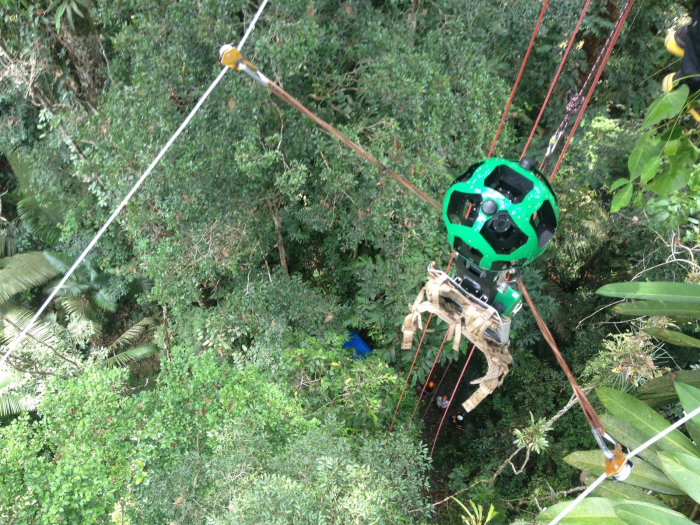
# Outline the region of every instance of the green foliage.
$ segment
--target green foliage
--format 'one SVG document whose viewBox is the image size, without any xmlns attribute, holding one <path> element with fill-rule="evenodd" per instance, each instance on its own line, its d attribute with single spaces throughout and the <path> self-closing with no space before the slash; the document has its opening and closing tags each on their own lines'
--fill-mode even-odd
<svg viewBox="0 0 700 525">
<path fill-rule="evenodd" d="M 538 455 L 550 445 L 545 436 L 545 432 L 540 431 L 545 422 L 545 418 L 540 418 L 536 423 L 531 412 L 530 417 L 531 422 L 529 426 L 523 430 L 517 429 L 513 430 L 516 439 L 512 442 L 520 447 L 525 447 L 535 451 Z"/>
<path fill-rule="evenodd" d="M 59 274 L 59 272 L 44 255 L 42 252 L 29 252 L 31 253 L 18 254 L 11 257 L 0 260 L 0 303 L 4 303 L 12 296 L 42 285 L 46 283 Z"/>
<path fill-rule="evenodd" d="M 421 522 L 429 491 L 466 488 L 475 479 L 488 479 L 513 448 L 513 432 L 559 410 L 570 391 L 526 310 L 514 319 L 511 374 L 460 433 L 444 430 L 435 453 L 435 485 L 426 484 L 424 451 L 411 431 L 382 439 L 413 356 L 399 350 L 400 323 L 423 281 L 430 259 L 446 267 L 448 251 L 438 216 L 243 76 L 228 75 L 74 278 L 61 290 L 60 309 L 41 322 L 56 351 L 79 365 L 73 366 L 33 339 L 22 344 L 16 356 L 32 361 L 25 367 L 57 377 L 50 383 L 26 371 L 7 392 L 40 408 L 33 423 L 21 417 L 9 427 L 14 462 L 3 463 L 0 485 L 12 497 L 15 522 L 97 522 L 109 519 L 134 523 L 357 522 Z M 152 0 L 100 2 L 87 10 L 82 0 L 6 4 L 0 30 L 15 63 L 0 87 L 1 142 L 31 152 L 32 171 L 24 205 L 19 196 L 4 200 L 0 250 L 5 257 L 46 249 L 77 255 L 216 75 L 217 48 L 240 34 L 256 6 L 237 0 L 170 3 L 155 10 Z M 246 47 L 245 55 L 309 107 L 437 199 L 466 166 L 485 155 L 542 2 L 470 1 L 339 3 L 290 1 L 270 5 Z M 679 11 L 669 0 L 649 0 L 634 13 L 556 181 L 565 209 L 560 234 L 539 266 L 525 270 L 524 280 L 566 354 L 579 370 L 599 349 L 608 327 L 573 327 L 599 306 L 592 289 L 614 276 L 624 279 L 630 263 L 652 244 L 618 217 L 608 220 L 602 184 L 625 175 L 628 146 L 656 84 L 639 82 L 667 64 L 650 45 L 650 30 L 666 27 Z M 490 487 L 481 483 L 465 494 L 475 505 L 498 505 L 496 521 L 508 519 L 507 501 L 551 494 L 570 483 L 575 469 L 553 460 L 579 446 L 586 421 L 572 412 L 546 437 L 550 447 L 532 459 L 521 477 L 506 472 Z M 567 3 L 552 4 L 496 150 L 516 159 L 577 14 Z M 530 150 L 540 158 L 565 106 L 610 29 L 613 13 L 603 3 L 593 4 Z M 92 61 L 110 81 L 91 106 L 82 104 L 81 82 L 96 79 L 66 39 L 86 30 L 96 37 Z M 375 351 L 367 361 L 352 361 L 340 347 L 349 328 L 359 330 Z M 427 336 L 413 381 L 425 379 L 443 336 L 440 323 Z M 457 395 L 466 396 L 487 365 L 477 354 Z M 37 287 L 25 282 L 14 296 L 28 310 L 41 299 Z M 668 197 L 668 206 L 686 209 L 691 219 L 692 195 Z M 28 499 L 39 482 L 47 482 L 57 495 Z M 409 390 L 396 427 L 406 422 L 416 396 Z M 168 311 L 159 327 L 143 322 L 156 310 Z M 96 365 L 107 359 L 129 365 L 118 371 Z M 72 475 L 84 503 L 66 494 Z M 141 274 L 153 278 L 153 289 L 138 286 Z M 130 360 L 155 351 L 160 348 L 158 359 Z M 446 351 L 438 366 L 460 357 Z M 286 250 L 287 268 L 281 269 L 280 249 Z M 530 503 L 513 503 L 515 514 Z M 94 493 L 111 494 L 96 502 Z"/>
<path fill-rule="evenodd" d="M 86 9 L 90 8 L 91 4 L 90 0 L 56 0 L 52 2 L 47 11 L 50 11 L 55 8 L 55 16 L 54 14 L 56 29 L 56 33 L 60 32 L 60 22 L 65 13 L 65 15 L 68 19 L 70 26 L 74 28 L 73 14 L 81 17 L 85 16 L 81 8 Z"/>
<path fill-rule="evenodd" d="M 638 525 L 652 523 L 675 525 L 689 525 L 693 523 L 677 512 L 644 502 L 637 502 L 631 503 L 625 499 L 593 498 L 586 499 L 574 509 L 560 522 L 566 525 L 581 525 L 593 522 L 597 524 L 610 525 Z M 537 519 L 542 520 L 542 523 L 548 523 L 569 504 L 567 503 L 560 503 L 537 515 Z"/>
<path fill-rule="evenodd" d="M 688 371 L 677 371 L 672 375 L 668 374 L 650 381 L 639 388 L 638 393 L 641 394 L 641 399 L 650 406 L 656 408 L 678 400 L 678 395 L 674 385 L 676 381 L 695 387 L 700 387 L 700 371 L 696 370 Z"/>
<path fill-rule="evenodd" d="M 103 362 L 105 366 L 116 366 L 125 365 L 135 361 L 141 360 L 160 355 L 160 348 L 155 344 L 151 343 L 147 343 L 116 354 Z"/>
<path fill-rule="evenodd" d="M 643 133 L 630 155 L 628 163 L 629 177 L 617 179 L 610 187 L 610 192 L 618 189 L 612 200 L 610 212 L 614 213 L 629 205 L 637 188 L 634 205 L 642 205 L 645 193 L 653 192 L 660 196 L 647 199 L 644 206 L 657 222 L 670 221 L 673 226 L 690 223 L 690 227 L 697 232 L 697 219 L 691 217 L 698 212 L 698 198 L 695 177 L 695 167 L 700 151 L 692 133 L 684 130 L 679 115 L 687 103 L 693 104 L 694 97 L 688 102 L 689 91 L 688 86 L 682 85 L 669 93 L 662 95 L 650 105 L 641 129 L 653 128 Z"/>
<path fill-rule="evenodd" d="M 674 430 L 645 451 L 649 463 L 640 458 L 632 459 L 635 465 L 630 476 L 624 483 L 654 492 L 660 495 L 686 495 L 697 502 L 700 494 L 697 489 L 700 472 L 700 448 L 678 430 Z M 562 522 L 570 524 L 583 523 L 584 516 L 595 516 L 596 523 L 616 523 L 632 525 L 651 522 L 656 523 L 692 523 L 684 516 L 659 502 L 651 501 L 637 491 L 622 490 L 617 491 L 609 485 L 599 490 L 598 494 L 616 497 L 588 498 L 579 504 Z M 669 427 L 669 423 L 645 404 L 629 395 L 609 388 L 598 388 L 598 397 L 605 406 L 622 424 L 608 431 L 623 429 L 627 423 L 635 431 L 615 433 L 615 437 L 624 445 L 630 448 L 636 448 L 641 440 L 647 440 Z M 601 451 L 578 451 L 564 458 L 570 464 L 596 476 L 604 472 L 604 456 Z M 688 412 L 699 405 L 700 391 L 678 382 L 678 387 L 681 391 L 694 394 L 696 399 L 689 396 L 682 400 L 683 408 Z M 537 520 L 552 520 L 568 503 L 561 503 L 539 514 Z"/>
<path fill-rule="evenodd" d="M 473 513 L 460 501 L 453 497 L 452 499 L 457 502 L 466 514 L 462 516 L 463 522 L 469 525 L 486 525 L 499 513 L 494 511 L 493 505 L 491 505 L 486 516 L 483 515 L 483 507 L 480 505 L 476 505 L 472 500 L 468 500 L 473 511 Z"/>
<path fill-rule="evenodd" d="M 405 512 L 426 505 L 423 498 L 425 455 L 410 436 L 401 433 L 388 439 L 363 432 L 354 436 L 346 432 L 340 420 L 345 410 L 340 407 L 319 419 L 293 391 L 294 384 L 252 365 L 235 368 L 212 352 L 194 353 L 178 346 L 172 350 L 172 361 L 165 361 L 156 387 L 124 396 L 125 370 L 106 370 L 98 366 L 50 391 L 41 402 L 38 413 L 52 415 L 31 423 L 22 417 L 0 431 L 0 442 L 7 453 L 0 462 L 0 480 L 5 496 L 0 503 L 0 512 L 19 521 L 32 519 L 48 523 L 61 519 L 97 524 L 114 511 L 116 503 L 130 522 L 160 523 L 166 520 L 181 523 L 200 523 L 205 517 L 220 523 L 260 521 L 314 523 L 326 516 L 330 523 L 371 522 L 415 523 L 423 517 Z M 89 465 L 90 471 L 80 469 L 77 465 Z"/>
<path fill-rule="evenodd" d="M 664 356 L 660 348 L 652 342 L 645 329 L 617 334 L 613 334 L 602 342 L 602 348 L 598 354 L 588 361 L 581 373 L 582 378 L 590 384 L 612 386 L 623 391 L 628 391 L 639 386 L 660 375 L 664 370 L 656 365 L 660 357 Z"/>
<path fill-rule="evenodd" d="M 681 302 L 700 303 L 700 285 L 684 283 L 664 282 L 630 282 L 626 283 L 618 283 L 606 285 L 598 289 L 596 293 L 604 296 L 621 298 Z"/>
</svg>

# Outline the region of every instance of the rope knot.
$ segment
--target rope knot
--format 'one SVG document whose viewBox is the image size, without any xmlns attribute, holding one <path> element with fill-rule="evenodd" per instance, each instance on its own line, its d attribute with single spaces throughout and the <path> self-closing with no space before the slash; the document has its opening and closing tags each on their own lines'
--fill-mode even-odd
<svg viewBox="0 0 700 525">
<path fill-rule="evenodd" d="M 576 112 L 576 111 L 580 110 L 583 104 L 583 97 L 580 92 L 572 98 L 566 107 L 566 111 L 570 113 Z"/>
</svg>

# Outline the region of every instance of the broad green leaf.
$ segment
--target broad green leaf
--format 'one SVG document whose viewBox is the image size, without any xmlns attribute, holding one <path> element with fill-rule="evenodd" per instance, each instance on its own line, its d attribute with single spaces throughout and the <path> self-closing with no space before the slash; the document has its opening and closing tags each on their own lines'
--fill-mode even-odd
<svg viewBox="0 0 700 525">
<path fill-rule="evenodd" d="M 661 138 L 651 138 L 654 134 L 654 130 L 650 130 L 643 134 L 636 144 L 628 159 L 628 168 L 630 175 L 630 181 L 639 177 L 644 166 L 652 159 L 658 157 L 663 150 L 663 143 Z"/>
<path fill-rule="evenodd" d="M 637 457 L 632 460 L 634 467 L 630 476 L 625 482 L 635 486 L 665 494 L 678 495 L 683 495 L 684 493 L 665 473 Z M 578 451 L 570 454 L 564 458 L 564 461 L 574 467 L 587 472 L 597 477 L 604 473 L 605 469 L 605 457 L 601 450 L 592 450 L 588 451 Z"/>
<path fill-rule="evenodd" d="M 668 156 L 672 156 L 676 154 L 678 150 L 681 143 L 679 139 L 673 139 L 675 140 L 670 140 L 665 143 L 664 148 L 664 154 Z"/>
<path fill-rule="evenodd" d="M 620 189 L 615 195 L 612 200 L 611 206 L 610 213 L 614 213 L 627 206 L 630 202 L 632 198 L 633 194 L 633 184 L 628 184 Z"/>
<path fill-rule="evenodd" d="M 679 382 L 684 385 L 690 385 L 696 389 L 700 388 L 700 370 L 688 370 L 686 371 L 679 371 L 673 372 L 673 377 L 670 373 L 649 381 L 643 385 L 639 387 L 638 392 L 641 394 L 649 394 L 665 392 L 672 392 L 674 387 L 673 381 Z"/>
<path fill-rule="evenodd" d="M 651 183 L 646 186 L 645 190 L 655 192 L 660 195 L 669 195 L 683 189 L 689 182 L 693 173 L 693 167 L 685 164 L 676 163 L 672 161 L 664 167 L 659 175 Z"/>
<path fill-rule="evenodd" d="M 610 194 L 611 193 L 620 187 L 630 182 L 630 180 L 625 178 L 620 178 L 613 182 L 609 190 Z"/>
<path fill-rule="evenodd" d="M 654 126 L 664 120 L 677 116 L 681 111 L 685 105 L 689 92 L 689 88 L 685 85 L 681 85 L 669 93 L 663 95 L 658 98 L 650 105 L 645 119 L 642 125 L 643 128 Z"/>
<path fill-rule="evenodd" d="M 675 481 L 677 485 L 687 493 L 691 498 L 700 503 L 700 461 L 697 457 L 679 453 L 676 454 L 663 452 L 659 454 L 659 458 L 662 464 L 663 469 L 669 477 Z"/>
<path fill-rule="evenodd" d="M 663 162 L 663 157 L 655 157 L 646 164 L 641 171 L 640 178 L 640 183 L 645 184 L 649 182 L 657 173 Z"/>
<path fill-rule="evenodd" d="M 656 409 L 660 408 L 671 403 L 675 403 L 679 400 L 676 392 L 669 392 L 650 394 L 640 396 L 640 400 L 650 407 Z"/>
<path fill-rule="evenodd" d="M 608 413 L 600 415 L 600 419 L 608 433 L 625 447 L 631 450 L 635 449 L 647 440 L 647 437 L 640 431 L 628 423 Z M 660 450 L 656 445 L 653 445 L 640 453 L 640 457 L 655 467 L 661 469 L 661 464 L 656 454 Z"/>
<path fill-rule="evenodd" d="M 666 508 L 656 507 L 634 503 L 627 503 L 614 506 L 615 513 L 628 525 L 692 525 L 692 522 L 687 519 L 684 515 Z"/>
<path fill-rule="evenodd" d="M 686 413 L 689 413 L 696 409 L 700 404 L 700 389 L 685 383 L 683 383 L 676 381 L 674 385 L 682 406 Z M 700 414 L 689 421 L 686 425 L 688 427 L 693 427 L 698 430 L 700 430 Z M 696 440 L 696 445 L 700 446 L 700 444 Z"/>
<path fill-rule="evenodd" d="M 588 497 L 580 502 L 560 523 L 564 525 L 625 525 L 623 521 L 614 513 L 614 506 L 623 502 L 628 502 L 628 500 L 615 500 L 606 498 L 592 497 Z M 551 506 L 539 514 L 534 521 L 537 523 L 548 523 L 552 520 L 569 505 L 569 501 Z"/>
<path fill-rule="evenodd" d="M 595 390 L 601 402 L 613 415 L 626 421 L 646 435 L 647 439 L 651 438 L 668 427 L 669 423 L 654 410 L 632 396 L 611 388 L 600 387 Z M 676 429 L 657 442 L 658 447 L 665 451 L 686 453 L 700 457 L 700 450 L 689 439 Z"/>
<path fill-rule="evenodd" d="M 665 506 L 660 500 L 655 498 L 642 489 L 625 483 L 620 483 L 609 480 L 606 480 L 591 493 L 596 496 L 616 499 L 623 499 L 635 501 L 642 501 L 654 505 Z M 588 475 L 584 481 L 585 485 L 589 486 L 595 481 L 596 477 L 592 475 Z"/>
<path fill-rule="evenodd" d="M 700 285 L 686 283 L 666 282 L 622 282 L 604 285 L 596 291 L 597 294 L 605 296 L 632 299 L 639 299 L 665 301 L 700 303 Z"/>
<path fill-rule="evenodd" d="M 700 429 L 694 424 L 685 424 L 685 428 L 688 434 L 691 439 L 696 445 L 696 446 L 700 447 Z"/>
<path fill-rule="evenodd" d="M 612 311 L 623 315 L 636 316 L 664 316 L 672 318 L 676 318 L 695 319 L 700 318 L 700 304 L 685 302 L 649 301 L 637 301 L 633 302 L 623 303 L 613 306 Z"/>
<path fill-rule="evenodd" d="M 659 328 L 644 328 L 643 331 L 658 339 L 678 346 L 691 347 L 700 347 L 700 340 L 686 335 L 682 333 L 675 331 Z"/>
<path fill-rule="evenodd" d="M 659 143 L 654 146 L 650 147 L 656 154 L 661 153 L 668 142 L 680 139 L 684 134 L 684 129 L 682 125 L 676 124 L 674 123 L 672 127 L 657 137 Z M 650 132 L 653 136 L 654 130 L 651 130 Z"/>
</svg>

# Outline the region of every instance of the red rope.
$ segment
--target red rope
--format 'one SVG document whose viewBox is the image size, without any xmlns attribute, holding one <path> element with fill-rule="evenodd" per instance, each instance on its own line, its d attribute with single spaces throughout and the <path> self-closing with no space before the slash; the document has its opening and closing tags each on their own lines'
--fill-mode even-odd
<svg viewBox="0 0 700 525">
<path fill-rule="evenodd" d="M 502 116 L 494 138 L 487 158 L 490 158 L 492 154 L 509 109 L 526 65 L 528 58 L 533 46 L 546 10 L 549 0 L 545 0 L 537 23 L 536 25 L 530 42 L 521 65 L 518 75 L 514 84 L 508 101 L 506 107 Z"/>
<path fill-rule="evenodd" d="M 562 71 L 569 53 L 582 22 L 587 12 L 589 5 L 592 0 L 587 0 L 572 34 L 567 47 L 564 53 L 544 101 L 540 111 L 530 133 L 525 146 L 521 155 L 521 160 L 525 155 L 527 150 L 533 138 L 540 121 L 551 97 L 552 93 Z"/>
<path fill-rule="evenodd" d="M 395 410 L 387 435 L 391 433 L 396 417 L 399 408 L 408 383 L 413 369 L 415 364 L 421 347 L 426 334 L 427 329 L 432 319 L 433 315 L 431 312 L 424 328 L 421 338 L 414 357 L 413 362 L 408 373 Z"/>
<path fill-rule="evenodd" d="M 420 395 L 414 408 L 414 410 L 408 424 L 410 425 L 425 392 L 426 387 L 429 381 L 438 360 L 440 356 L 447 338 L 449 331 L 447 331 L 437 354 L 431 368 L 426 380 L 421 391 Z M 434 391 L 434 393 L 437 392 L 437 387 Z"/>
<path fill-rule="evenodd" d="M 396 417 L 399 408 L 414 367 L 421 347 L 427 331 L 427 329 L 432 319 L 433 315 L 431 312 L 425 326 L 410 369 L 408 373 L 393 416 L 387 435 L 391 433 Z M 452 263 L 455 255 L 455 251 L 453 250 L 445 273 L 449 272 Z"/>
<path fill-rule="evenodd" d="M 615 43 L 621 31 L 625 21 L 635 1 L 631 0 L 627 6 L 626 10 L 622 16 L 603 58 L 592 84 L 580 109 L 576 120 L 569 134 L 550 177 L 550 182 L 553 180 L 560 166 L 564 156 L 581 120 L 594 91 L 601 76 L 607 62 L 611 54 Z"/>
<path fill-rule="evenodd" d="M 447 364 L 444 370 L 440 380 L 432 396 L 430 401 L 427 405 L 422 417 L 425 418 L 436 396 L 445 377 L 447 372 L 451 366 L 452 362 Z"/>
<path fill-rule="evenodd" d="M 476 346 L 473 344 L 467 360 L 456 384 L 450 399 L 450 404 L 445 410 L 442 418 L 431 449 L 430 456 L 432 456 L 439 434 L 445 418 L 454 399 L 458 388 L 464 374 L 470 361 Z"/>
</svg>

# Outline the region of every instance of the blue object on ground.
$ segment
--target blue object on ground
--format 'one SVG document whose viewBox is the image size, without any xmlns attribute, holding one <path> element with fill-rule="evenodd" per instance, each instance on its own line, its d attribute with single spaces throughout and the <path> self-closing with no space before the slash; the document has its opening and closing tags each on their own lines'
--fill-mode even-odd
<svg viewBox="0 0 700 525">
<path fill-rule="evenodd" d="M 357 359 L 361 359 L 365 357 L 373 351 L 361 338 L 356 332 L 351 332 L 349 341 L 346 342 L 343 346 L 343 348 L 350 348 L 354 349 L 354 357 Z"/>
</svg>

